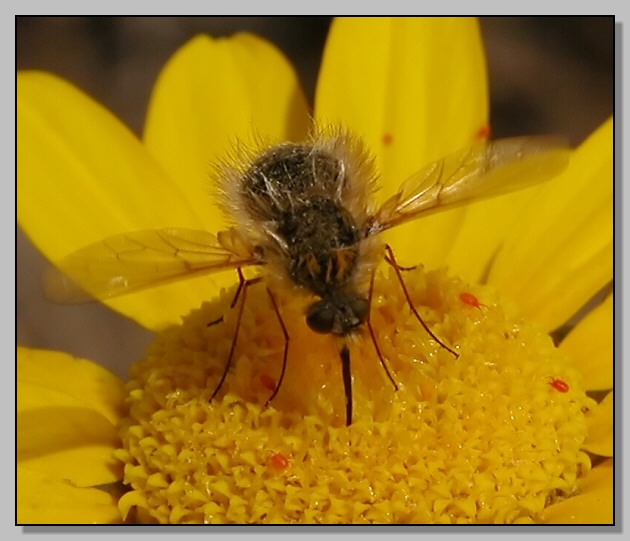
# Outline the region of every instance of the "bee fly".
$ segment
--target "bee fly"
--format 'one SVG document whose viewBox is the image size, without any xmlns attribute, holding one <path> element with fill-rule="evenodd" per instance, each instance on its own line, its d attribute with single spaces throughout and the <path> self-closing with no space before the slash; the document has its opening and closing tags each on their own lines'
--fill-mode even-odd
<svg viewBox="0 0 630 541">
<path fill-rule="evenodd" d="M 48 277 L 48 296 L 64 303 L 75 299 L 78 288 L 97 298 L 107 298 L 185 277 L 235 268 L 240 281 L 231 306 L 241 298 L 231 350 L 213 399 L 223 385 L 233 359 L 247 288 L 263 279 L 286 340 L 281 373 L 267 404 L 275 397 L 283 381 L 287 362 L 289 337 L 272 291 L 288 281 L 316 299 L 306 309 L 306 323 L 314 332 L 347 337 L 366 323 L 380 362 L 393 386 L 397 387 L 379 349 L 369 318 L 374 272 L 382 256 L 393 267 L 412 312 L 434 341 L 457 357 L 457 353 L 433 334 L 413 306 L 392 249 L 378 238 L 380 232 L 438 210 L 523 188 L 548 179 L 565 168 L 569 155 L 565 144 L 553 137 L 525 137 L 479 142 L 425 167 L 406 180 L 397 192 L 378 207 L 373 200 L 377 185 L 373 162 L 361 142 L 341 129 L 327 134 L 319 133 L 304 143 L 284 143 L 269 147 L 257 156 L 218 166 L 221 203 L 233 226 L 215 236 L 205 231 L 172 228 L 135 232 L 114 236 L 72 253 L 56 265 L 63 272 Z M 345 341 L 340 350 L 346 406 L 346 425 L 352 424 L 352 385 L 349 350 Z M 240 269 L 250 265 L 262 266 L 263 274 L 247 281 Z"/>
</svg>

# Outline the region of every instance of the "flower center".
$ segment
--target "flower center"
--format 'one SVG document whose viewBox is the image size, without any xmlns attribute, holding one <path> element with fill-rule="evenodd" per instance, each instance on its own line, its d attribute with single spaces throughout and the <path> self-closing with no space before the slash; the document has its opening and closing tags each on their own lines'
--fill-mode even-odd
<svg viewBox="0 0 630 541">
<path fill-rule="evenodd" d="M 263 282 L 249 288 L 230 369 L 217 395 L 211 399 L 223 374 L 237 326 L 238 308 L 228 308 L 235 292 L 223 292 L 220 298 L 187 315 L 182 324 L 160 334 L 144 359 L 133 366 L 129 386 L 129 413 L 122 426 L 123 448 L 116 454 L 125 464 L 125 481 L 132 489 L 119 500 L 123 516 L 134 506 L 142 520 L 169 523 L 510 523 L 535 521 L 546 506 L 573 491 L 576 479 L 590 469 L 589 457 L 580 449 L 586 434 L 585 411 L 591 404 L 571 363 L 535 325 L 520 320 L 488 287 L 471 287 L 442 270 L 426 272 L 421 267 L 403 274 L 414 306 L 434 334 L 457 351 L 457 358 L 431 338 L 412 313 L 393 270 L 376 273 L 370 320 L 377 345 L 399 389 L 389 381 L 367 327 L 345 339 L 350 350 L 353 394 L 353 425 L 345 427 L 345 397 L 339 353 L 341 339 L 314 333 L 305 324 L 304 299 L 289 293 L 273 292 L 289 338 L 287 368 L 277 396 L 265 407 L 280 377 L 286 340 Z"/>
</svg>

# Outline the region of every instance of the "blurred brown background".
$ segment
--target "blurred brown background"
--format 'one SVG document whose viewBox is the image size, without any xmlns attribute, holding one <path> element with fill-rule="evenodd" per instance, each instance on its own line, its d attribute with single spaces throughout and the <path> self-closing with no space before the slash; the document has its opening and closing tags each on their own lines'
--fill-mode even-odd
<svg viewBox="0 0 630 541">
<path fill-rule="evenodd" d="M 151 87 L 162 65 L 179 46 L 196 34 L 228 35 L 243 30 L 253 32 L 275 43 L 296 66 L 308 96 L 312 98 L 320 60 L 330 19 L 326 17 L 18 17 L 16 28 L 17 68 L 51 71 L 75 83 L 109 108 L 139 134 L 141 130 Z M 614 19 L 610 17 L 486 17 L 481 20 L 488 58 L 491 88 L 491 121 L 494 137 L 525 134 L 556 133 L 567 135 L 575 146 L 613 113 L 614 79 Z M 130 362 L 139 357 L 152 336 L 132 322 L 96 303 L 77 306 L 55 306 L 42 297 L 39 281 L 44 259 L 18 230 L 17 239 L 17 340 L 19 344 L 60 350 L 99 361 L 124 377 Z"/>
</svg>

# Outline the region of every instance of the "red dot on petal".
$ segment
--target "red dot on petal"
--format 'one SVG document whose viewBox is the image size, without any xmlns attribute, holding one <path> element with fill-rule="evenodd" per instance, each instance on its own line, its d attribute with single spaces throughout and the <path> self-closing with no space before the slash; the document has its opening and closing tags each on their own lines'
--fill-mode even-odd
<svg viewBox="0 0 630 541">
<path fill-rule="evenodd" d="M 483 140 L 488 139 L 491 135 L 491 130 L 490 126 L 485 125 L 480 128 L 477 133 L 477 137 L 478 139 Z"/>
<path fill-rule="evenodd" d="M 283 470 L 287 468 L 289 464 L 289 459 L 281 453 L 277 453 L 272 456 L 270 460 L 271 464 L 275 469 L 279 470 Z"/>
<path fill-rule="evenodd" d="M 460 301 L 465 304 L 478 309 L 483 312 L 482 307 L 486 307 L 486 305 L 480 302 L 477 297 L 473 294 L 469 292 L 464 292 L 459 295 Z"/>
<path fill-rule="evenodd" d="M 471 293 L 467 292 L 462 292 L 459 297 L 461 301 L 465 304 L 475 307 L 479 307 L 480 305 L 479 301 L 476 296 Z"/>
<path fill-rule="evenodd" d="M 553 379 L 550 383 L 552 387 L 558 391 L 564 393 L 568 392 L 570 388 L 567 382 L 564 381 L 560 379 Z"/>
<path fill-rule="evenodd" d="M 388 133 L 385 133 L 382 138 L 382 141 L 385 146 L 389 146 L 393 142 L 393 138 L 392 134 Z"/>
</svg>

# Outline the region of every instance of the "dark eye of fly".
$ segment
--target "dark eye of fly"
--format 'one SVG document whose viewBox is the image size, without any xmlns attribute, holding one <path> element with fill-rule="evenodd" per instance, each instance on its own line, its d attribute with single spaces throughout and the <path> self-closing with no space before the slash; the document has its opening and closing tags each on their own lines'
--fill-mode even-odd
<svg viewBox="0 0 630 541">
<path fill-rule="evenodd" d="M 329 334 L 333 328 L 335 317 L 335 309 L 331 304 L 324 301 L 318 301 L 309 307 L 306 318 L 309 328 L 318 333 L 325 334 Z"/>
</svg>

